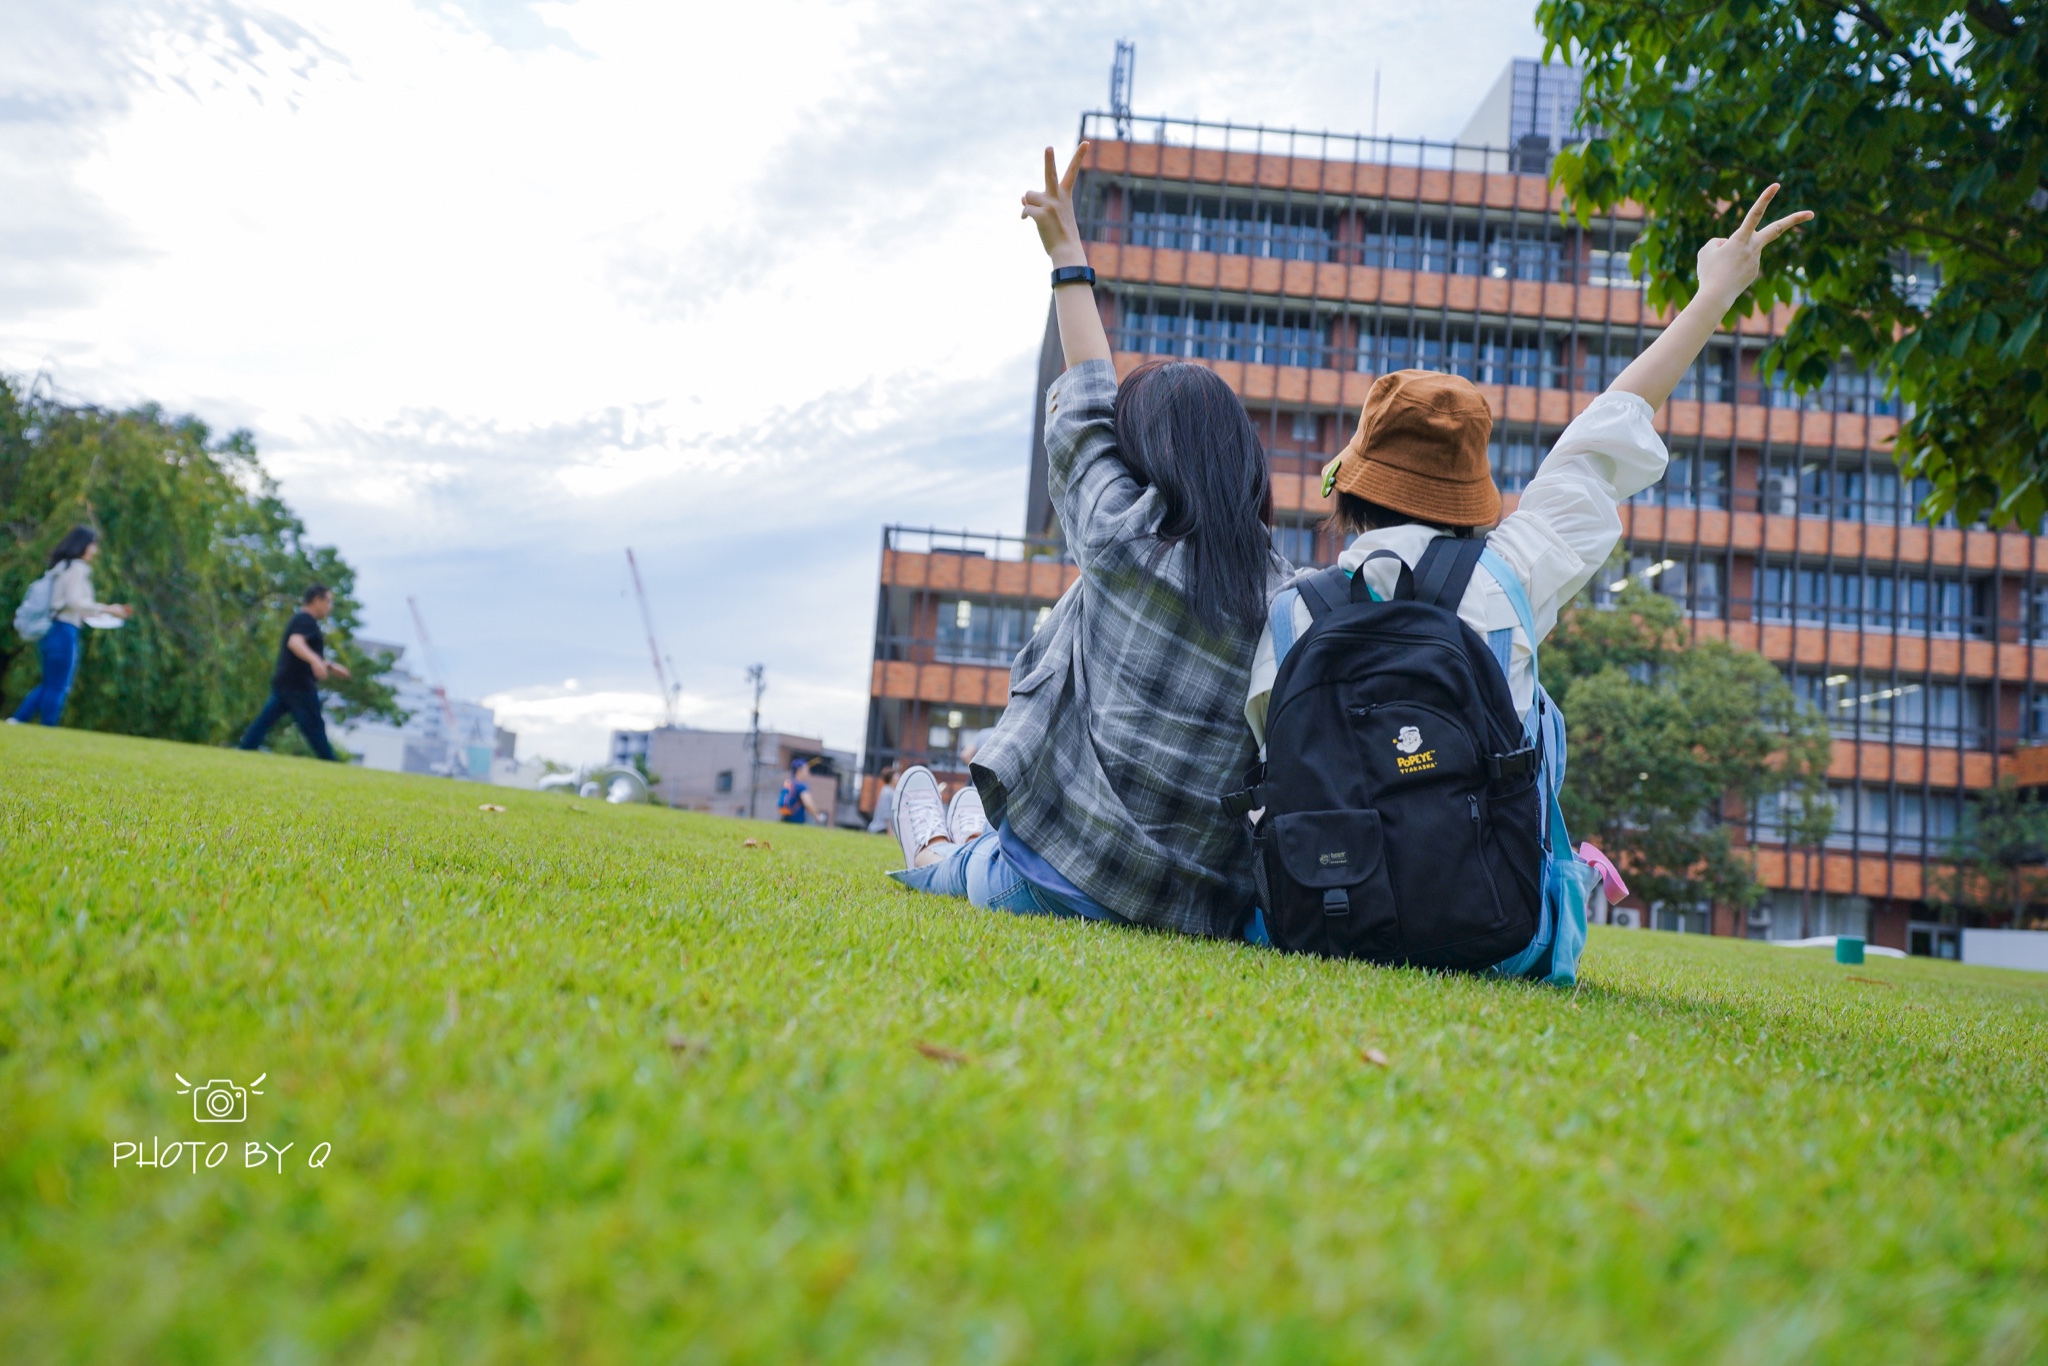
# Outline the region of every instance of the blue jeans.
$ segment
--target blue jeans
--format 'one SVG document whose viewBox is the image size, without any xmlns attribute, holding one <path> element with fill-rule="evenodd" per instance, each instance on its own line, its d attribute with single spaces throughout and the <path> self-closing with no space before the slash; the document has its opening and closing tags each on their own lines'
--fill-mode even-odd
<svg viewBox="0 0 2048 1366">
<path fill-rule="evenodd" d="M 1124 923 L 1124 918 L 1086 897 L 1067 897 L 1028 881 L 1003 854 L 999 834 L 991 831 L 929 866 L 892 872 L 888 875 L 915 891 L 965 898 L 978 907 L 1020 914 L 1041 914 Z M 1244 936 L 1245 942 L 1261 947 L 1270 945 L 1262 912 L 1256 909 Z"/>
<path fill-rule="evenodd" d="M 274 686 L 263 709 L 241 740 L 239 749 L 252 751 L 258 748 L 276 722 L 288 711 L 310 747 L 319 759 L 333 761 L 336 757 L 327 739 L 317 688 L 281 688 Z"/>
<path fill-rule="evenodd" d="M 80 631 L 76 625 L 54 620 L 40 643 L 41 681 L 28 695 L 13 717 L 17 721 L 26 723 L 35 719 L 38 712 L 43 726 L 59 726 L 63 709 L 75 676 L 79 652 Z"/>
<path fill-rule="evenodd" d="M 950 852 L 945 858 L 926 866 L 893 872 L 889 875 L 913 890 L 944 896 L 964 897 L 978 907 L 1026 915 L 1050 915 L 1125 923 L 1123 918 L 1085 897 L 1066 897 L 1029 882 L 1003 854 L 1000 835 L 992 831 Z"/>
</svg>

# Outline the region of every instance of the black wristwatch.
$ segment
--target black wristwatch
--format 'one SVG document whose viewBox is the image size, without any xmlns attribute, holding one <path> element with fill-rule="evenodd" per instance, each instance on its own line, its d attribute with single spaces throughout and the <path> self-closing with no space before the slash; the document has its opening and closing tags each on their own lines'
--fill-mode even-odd
<svg viewBox="0 0 2048 1366">
<path fill-rule="evenodd" d="M 1054 288 L 1073 283 L 1086 283 L 1092 287 L 1096 281 L 1096 274 L 1092 267 L 1082 265 L 1078 266 L 1063 266 L 1054 268 L 1051 273 L 1051 283 Z"/>
</svg>

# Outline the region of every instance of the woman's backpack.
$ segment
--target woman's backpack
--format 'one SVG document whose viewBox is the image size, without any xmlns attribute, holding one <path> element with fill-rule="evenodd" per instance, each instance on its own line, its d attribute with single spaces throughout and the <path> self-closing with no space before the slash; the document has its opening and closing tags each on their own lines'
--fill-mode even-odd
<svg viewBox="0 0 2048 1366">
<path fill-rule="evenodd" d="M 1402 562 L 1394 598 L 1375 601 L 1364 579 L 1334 568 L 1301 578 L 1274 606 L 1275 649 L 1281 660 L 1268 707 L 1267 760 L 1225 804 L 1240 812 L 1261 811 L 1253 827 L 1258 890 L 1267 936 L 1282 949 L 1446 969 L 1485 970 L 1570 984 L 1583 942 L 1588 870 L 1572 852 L 1556 797 L 1565 767 L 1563 721 L 1539 684 L 1528 716 L 1517 718 L 1506 678 L 1511 630 L 1483 639 L 1456 615 L 1472 574 L 1482 563 L 1513 600 L 1531 642 L 1537 638 L 1520 581 L 1479 539 L 1434 539 L 1413 570 Z M 1294 594 L 1309 607 L 1314 622 L 1298 641 L 1292 640 Z"/>
<path fill-rule="evenodd" d="M 13 626 L 17 635 L 26 642 L 38 642 L 47 635 L 54 619 L 53 604 L 54 587 L 57 576 L 69 561 L 52 567 L 31 585 L 13 617 Z"/>
</svg>

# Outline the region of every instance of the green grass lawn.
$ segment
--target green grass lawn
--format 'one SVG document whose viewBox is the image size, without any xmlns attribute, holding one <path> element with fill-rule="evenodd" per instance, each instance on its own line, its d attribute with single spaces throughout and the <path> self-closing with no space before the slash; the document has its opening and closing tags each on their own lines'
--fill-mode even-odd
<svg viewBox="0 0 2048 1366">
<path fill-rule="evenodd" d="M 1577 992 L 1389 970 L 1078 923 L 1024 922 L 894 888 L 890 842 L 79 733 L 0 729 L 0 1356 L 10 1362 L 953 1361 L 2017 1362 L 2048 1352 L 2048 977 L 1892 959 L 1844 969 L 1820 951 L 1596 929 Z M 263 1082 L 243 1124 L 197 1124 L 176 1077 Z M 117 1142 L 191 1143 L 176 1167 L 114 1163 Z M 291 1148 L 251 1169 L 247 1142 Z"/>
</svg>

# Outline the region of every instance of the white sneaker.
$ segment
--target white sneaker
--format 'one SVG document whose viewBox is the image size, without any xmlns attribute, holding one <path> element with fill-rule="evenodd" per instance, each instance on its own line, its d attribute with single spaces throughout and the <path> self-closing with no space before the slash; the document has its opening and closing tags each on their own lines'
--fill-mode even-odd
<svg viewBox="0 0 2048 1366">
<path fill-rule="evenodd" d="M 947 835 L 947 813 L 935 777 L 927 767 L 918 764 L 902 773 L 897 780 L 895 822 L 906 868 L 915 867 L 917 855 L 930 843 Z"/>
<path fill-rule="evenodd" d="M 946 814 L 947 835 L 957 845 L 965 845 L 986 832 L 988 825 L 983 804 L 973 783 L 968 781 L 950 802 Z"/>
</svg>

